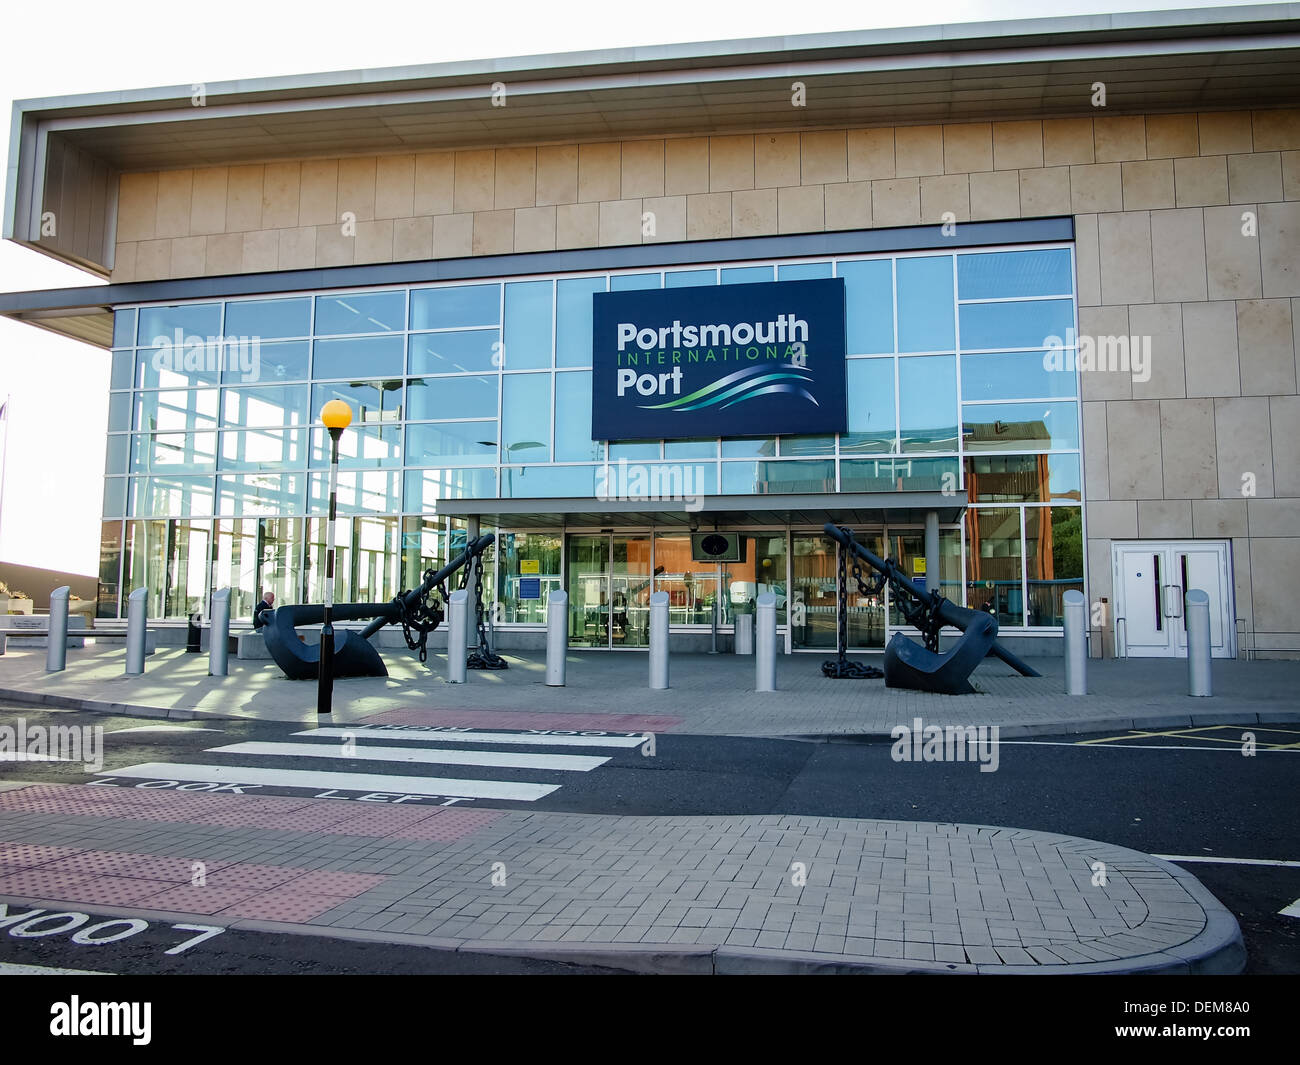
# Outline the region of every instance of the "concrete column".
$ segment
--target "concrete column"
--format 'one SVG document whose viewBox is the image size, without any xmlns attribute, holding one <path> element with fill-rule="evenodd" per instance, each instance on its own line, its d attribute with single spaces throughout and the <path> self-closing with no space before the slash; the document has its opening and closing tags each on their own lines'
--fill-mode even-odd
<svg viewBox="0 0 1300 1065">
<path fill-rule="evenodd" d="M 565 591 L 557 589 L 549 592 L 547 608 L 546 686 L 566 686 L 566 664 L 568 625 L 568 597 Z"/>
<path fill-rule="evenodd" d="M 764 593 L 757 596 L 756 611 L 756 640 L 755 647 L 756 669 L 756 692 L 776 692 L 776 596 L 772 593 Z"/>
<path fill-rule="evenodd" d="M 50 594 L 46 672 L 64 671 L 66 665 L 66 653 L 68 622 L 68 611 L 70 586 L 61 586 Z"/>
<path fill-rule="evenodd" d="M 447 678 L 449 683 L 465 683 L 467 674 L 466 657 L 467 635 L 469 627 L 469 593 L 467 589 L 459 589 L 452 592 L 448 604 L 448 667 Z"/>
<path fill-rule="evenodd" d="M 1208 593 L 1198 589 L 1186 591 L 1185 600 L 1189 689 L 1189 695 L 1195 697 L 1208 697 L 1212 695 L 1211 646 L 1211 636 Z"/>
<path fill-rule="evenodd" d="M 229 629 L 230 611 L 230 588 L 224 588 L 212 593 L 209 657 L 209 676 L 228 676 Z"/>
<path fill-rule="evenodd" d="M 924 547 L 927 567 L 925 581 L 925 587 L 928 592 L 939 593 L 941 584 L 940 578 L 939 537 L 938 511 L 928 511 L 925 516 L 924 535 Z"/>
<path fill-rule="evenodd" d="M 125 675 L 143 674 L 145 666 L 147 631 L 147 589 L 139 588 L 129 594 Z"/>
<path fill-rule="evenodd" d="M 669 597 L 667 592 L 660 591 L 652 594 L 650 598 L 649 663 L 649 688 L 656 690 L 669 689 L 669 651 L 668 647 L 669 627 Z"/>
<path fill-rule="evenodd" d="M 1078 696 L 1087 694 L 1086 676 L 1087 658 L 1086 628 L 1087 622 L 1086 602 L 1082 593 L 1076 590 L 1069 590 L 1064 593 L 1064 644 L 1065 666 L 1065 690 L 1067 695 Z"/>
</svg>

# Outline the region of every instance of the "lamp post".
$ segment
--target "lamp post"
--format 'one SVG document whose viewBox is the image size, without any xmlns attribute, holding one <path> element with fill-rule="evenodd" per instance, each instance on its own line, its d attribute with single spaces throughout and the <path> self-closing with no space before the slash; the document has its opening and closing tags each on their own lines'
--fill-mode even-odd
<svg viewBox="0 0 1300 1065">
<path fill-rule="evenodd" d="M 343 430 L 350 425 L 352 418 L 351 408 L 345 401 L 335 399 L 326 403 L 321 411 L 321 419 L 329 433 L 331 441 L 324 600 L 318 675 L 318 715 L 332 714 L 332 700 L 334 637 L 332 614 L 334 599 L 335 537 L 339 443 Z"/>
</svg>

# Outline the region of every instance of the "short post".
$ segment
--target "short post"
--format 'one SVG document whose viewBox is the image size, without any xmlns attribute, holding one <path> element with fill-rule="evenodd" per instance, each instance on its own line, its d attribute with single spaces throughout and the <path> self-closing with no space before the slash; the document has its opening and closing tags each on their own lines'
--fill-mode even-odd
<svg viewBox="0 0 1300 1065">
<path fill-rule="evenodd" d="M 147 632 L 147 589 L 139 588 L 129 594 L 128 601 L 127 641 L 125 675 L 144 674 Z"/>
<path fill-rule="evenodd" d="M 1065 693 L 1072 696 L 1087 695 L 1086 673 L 1087 661 L 1086 628 L 1086 604 L 1083 594 L 1077 590 L 1069 590 L 1064 593 L 1064 644 L 1065 666 Z"/>
<path fill-rule="evenodd" d="M 763 593 L 758 596 L 756 610 L 756 636 L 755 641 L 756 677 L 755 691 L 760 692 L 776 692 L 776 596 L 772 593 Z"/>
<path fill-rule="evenodd" d="M 719 653 L 718 646 L 719 606 L 718 595 L 715 593 L 712 605 L 711 614 L 711 650 L 707 653 L 715 655 Z"/>
<path fill-rule="evenodd" d="M 669 651 L 668 647 L 669 627 L 669 596 L 667 592 L 659 591 L 652 594 L 650 598 L 649 661 L 649 687 L 653 690 L 664 690 L 669 688 Z"/>
<path fill-rule="evenodd" d="M 213 593 L 210 615 L 211 622 L 209 657 L 209 676 L 226 676 L 228 672 L 230 598 L 230 588 L 223 588 Z"/>
<path fill-rule="evenodd" d="M 54 590 L 50 596 L 46 671 L 50 672 L 63 671 L 66 666 L 66 651 L 70 586 L 63 586 Z"/>
<path fill-rule="evenodd" d="M 754 651 L 754 615 L 748 612 L 735 615 L 735 653 L 741 655 L 751 655 Z"/>
<path fill-rule="evenodd" d="M 1212 695 L 1211 650 L 1211 638 L 1208 593 L 1198 589 L 1186 591 L 1185 600 L 1189 689 L 1189 695 L 1195 697 L 1208 697 Z"/>
<path fill-rule="evenodd" d="M 568 608 L 568 597 L 565 591 L 557 589 L 549 592 L 547 608 L 546 686 L 566 686 L 566 667 Z"/>
<path fill-rule="evenodd" d="M 448 655 L 447 678 L 449 683 L 465 683 L 467 676 L 466 650 L 468 635 L 468 591 L 464 588 L 452 592 L 448 604 Z"/>
</svg>

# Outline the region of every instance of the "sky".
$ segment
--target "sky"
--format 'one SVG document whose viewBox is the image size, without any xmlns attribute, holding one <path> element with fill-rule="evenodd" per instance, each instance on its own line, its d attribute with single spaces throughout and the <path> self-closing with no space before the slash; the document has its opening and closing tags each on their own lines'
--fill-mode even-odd
<svg viewBox="0 0 1300 1065">
<path fill-rule="evenodd" d="M 1054 0 L 919 0 L 903 5 L 846 0 L 819 2 L 781 0 L 656 0 L 651 5 L 602 0 L 494 0 L 478 3 L 324 0 L 305 6 L 280 0 L 227 0 L 219 5 L 153 0 L 113 3 L 64 0 L 57 4 L 12 4 L 4 16 L 6 39 L 26 46 L 8 49 L 0 73 L 0 140 L 8 151 L 11 102 L 16 99 L 271 76 L 640 45 L 1154 9 L 1242 6 L 1229 0 Z M 8 400 L 8 417 L 0 431 L 0 561 L 91 575 L 98 566 L 108 387 L 108 352 L 0 319 L 0 404 Z M 6 241 L 0 243 L 0 291 L 16 291 L 103 283 L 92 275 Z"/>
</svg>

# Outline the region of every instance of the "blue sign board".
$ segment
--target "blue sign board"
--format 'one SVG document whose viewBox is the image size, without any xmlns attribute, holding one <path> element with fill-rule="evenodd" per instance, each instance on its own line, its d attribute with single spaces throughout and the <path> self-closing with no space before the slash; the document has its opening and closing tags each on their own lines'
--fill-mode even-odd
<svg viewBox="0 0 1300 1065">
<path fill-rule="evenodd" d="M 765 436 L 843 432 L 847 430 L 845 387 L 845 292 L 843 278 L 600 293 L 594 294 L 592 440 Z"/>
<path fill-rule="evenodd" d="M 518 598 L 521 600 L 533 600 L 540 599 L 540 577 L 520 577 L 518 587 Z"/>
</svg>

